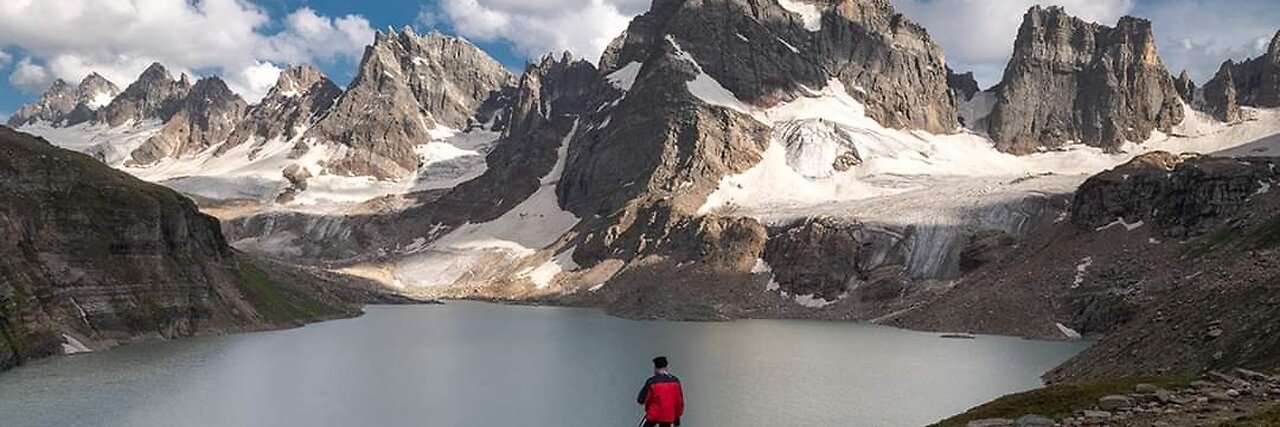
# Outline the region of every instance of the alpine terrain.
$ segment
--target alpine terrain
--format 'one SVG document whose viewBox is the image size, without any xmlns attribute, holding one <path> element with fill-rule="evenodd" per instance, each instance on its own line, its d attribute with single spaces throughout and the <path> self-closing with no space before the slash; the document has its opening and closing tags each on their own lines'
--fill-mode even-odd
<svg viewBox="0 0 1280 427">
<path fill-rule="evenodd" d="M 1007 335 L 1050 340 L 1096 340 L 1088 350 L 1045 375 L 1051 384 L 1136 376 L 1192 376 L 1239 367 L 1254 373 L 1280 369 L 1280 216 L 1280 171 L 1280 32 L 1262 57 L 1229 61 L 1206 83 L 1166 69 L 1151 22 L 1135 16 L 1102 25 L 1079 19 L 1060 7 L 1033 6 L 1024 15 L 1001 81 L 989 89 L 950 65 L 936 39 L 885 0 L 654 0 L 597 59 L 548 53 L 514 74 L 470 41 L 441 33 L 388 29 L 371 40 L 351 82 L 333 82 L 309 64 L 289 67 L 262 101 L 249 104 L 218 76 L 175 76 L 157 63 L 122 88 L 94 73 L 75 86 L 59 80 L 37 101 L 12 116 L 3 137 L 0 176 L 12 202 L 0 206 L 0 240 L 10 241 L 0 284 L 1 367 L 23 358 L 144 335 L 176 336 L 249 329 L 351 313 L 345 302 L 384 298 L 350 282 L 374 282 L 387 292 L 415 298 L 475 299 L 591 307 L 629 318 L 689 320 L 788 318 L 852 320 L 927 331 Z M 147 266 L 128 269 L 103 257 Z"/>
</svg>

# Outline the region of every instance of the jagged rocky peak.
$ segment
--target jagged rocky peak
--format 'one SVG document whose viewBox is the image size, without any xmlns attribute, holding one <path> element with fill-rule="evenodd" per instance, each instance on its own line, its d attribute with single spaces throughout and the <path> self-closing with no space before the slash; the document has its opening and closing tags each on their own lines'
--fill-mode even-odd
<svg viewBox="0 0 1280 427">
<path fill-rule="evenodd" d="M 884 0 L 783 1 L 715 0 L 656 0 L 649 11 L 633 20 L 625 33 L 611 43 L 601 59 L 601 69 L 608 73 L 621 69 L 632 63 L 643 63 L 652 51 L 663 49 L 667 39 L 675 40 L 685 52 L 697 60 L 701 70 L 745 102 L 758 106 L 769 106 L 801 96 L 810 90 L 827 87 L 833 79 L 841 82 L 851 96 L 865 104 L 870 117 L 889 127 L 920 129 L 944 134 L 957 129 L 956 109 L 948 86 L 943 52 L 922 27 L 909 21 Z"/>
<path fill-rule="evenodd" d="M 573 57 L 571 53 L 565 52 L 558 58 L 548 53 L 539 62 L 528 64 L 519 81 L 511 108 L 505 121 L 509 125 L 503 133 L 508 136 L 522 134 L 537 128 L 557 115 L 575 115 L 587 112 L 593 103 L 612 93 L 618 92 L 604 77 L 592 63 Z"/>
<path fill-rule="evenodd" d="M 990 118 L 989 133 L 1000 150 L 1022 154 L 1075 142 L 1114 150 L 1126 141 L 1144 142 L 1154 130 L 1167 131 L 1183 119 L 1183 107 L 1173 81 L 1157 52 L 1149 21 L 1124 16 L 1114 28 L 1087 22 L 1070 15 L 1062 8 L 1033 6 L 1026 14 L 1015 43 L 1014 52 L 997 93 L 997 103 Z"/>
<path fill-rule="evenodd" d="M 328 111 L 342 94 L 342 89 L 311 65 L 304 65 L 291 67 L 281 72 L 274 87 L 267 94 L 260 103 L 249 108 L 245 118 L 229 138 L 219 149 L 219 154 L 229 149 L 253 140 L 260 144 L 276 139 L 290 141 L 295 139 Z"/>
<path fill-rule="evenodd" d="M 120 92 L 120 88 L 112 82 L 94 71 L 84 78 L 77 87 L 77 91 L 79 98 L 79 102 L 93 110 L 97 110 L 109 104 Z"/>
<path fill-rule="evenodd" d="M 1202 101 L 1196 107 L 1220 121 L 1227 122 L 1239 121 L 1242 116 L 1238 96 L 1236 82 L 1233 76 L 1236 68 L 1235 63 L 1229 60 L 1224 62 L 1213 79 L 1206 83 L 1202 91 Z"/>
<path fill-rule="evenodd" d="M 1185 103 L 1191 104 L 1195 102 L 1195 98 L 1197 87 L 1195 83 L 1190 76 L 1187 70 L 1183 70 L 1179 76 L 1174 82 L 1175 88 Z"/>
<path fill-rule="evenodd" d="M 71 126 L 91 120 L 96 111 L 109 103 L 120 91 L 118 87 L 97 73 L 92 73 L 87 76 L 74 88 L 64 80 L 58 78 L 37 102 L 23 107 L 8 119 L 8 124 L 13 127 L 20 127 L 40 122 L 57 127 Z"/>
<path fill-rule="evenodd" d="M 321 142 L 345 145 L 348 149 L 338 151 L 327 163 L 327 172 L 341 175 L 374 177 L 380 179 L 399 179 L 413 174 L 421 163 L 413 148 L 431 141 L 433 132 L 441 128 L 463 129 L 473 122 L 477 111 L 486 101 L 514 85 L 514 79 L 508 71 L 476 46 L 462 39 L 434 32 L 422 37 L 407 28 L 402 31 L 378 32 L 373 45 L 367 47 L 356 77 L 338 102 L 305 136 Z"/>
<path fill-rule="evenodd" d="M 164 125 L 159 133 L 149 139 L 131 154 L 130 165 L 149 165 L 166 158 L 182 158 L 197 154 L 225 142 L 237 126 L 247 108 L 247 103 L 237 94 L 230 90 L 222 79 L 217 77 L 207 77 L 201 79 L 191 88 L 187 97 L 179 104 L 179 108 Z"/>
<path fill-rule="evenodd" d="M 962 74 L 956 73 L 947 67 L 947 82 L 954 94 L 957 101 L 961 102 L 970 101 L 977 93 L 982 92 L 974 76 L 973 72 L 967 72 Z"/>
<path fill-rule="evenodd" d="M 111 127 L 116 127 L 132 121 L 136 123 L 149 120 L 167 121 L 180 109 L 191 88 L 191 83 L 185 74 L 176 81 L 164 66 L 158 63 L 152 63 L 135 82 L 131 84 L 105 107 L 98 112 L 96 121 L 104 123 Z"/>
<path fill-rule="evenodd" d="M 1224 85 L 1220 78 L 1230 77 L 1240 105 L 1264 108 L 1271 108 L 1280 107 L 1280 32 L 1277 32 L 1266 52 L 1261 56 L 1236 64 L 1232 63 L 1228 74 L 1224 75 L 1220 69 L 1219 75 L 1204 85 L 1208 88 L 1211 84 L 1221 89 Z"/>
</svg>

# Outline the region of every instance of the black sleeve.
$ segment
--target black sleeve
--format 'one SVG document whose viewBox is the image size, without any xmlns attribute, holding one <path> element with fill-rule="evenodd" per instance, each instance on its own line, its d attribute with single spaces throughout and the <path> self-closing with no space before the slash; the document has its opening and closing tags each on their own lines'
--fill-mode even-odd
<svg viewBox="0 0 1280 427">
<path fill-rule="evenodd" d="M 649 391 L 649 387 L 651 382 L 651 379 L 646 381 L 639 393 L 637 400 L 637 403 L 643 405 L 645 402 Z"/>
</svg>

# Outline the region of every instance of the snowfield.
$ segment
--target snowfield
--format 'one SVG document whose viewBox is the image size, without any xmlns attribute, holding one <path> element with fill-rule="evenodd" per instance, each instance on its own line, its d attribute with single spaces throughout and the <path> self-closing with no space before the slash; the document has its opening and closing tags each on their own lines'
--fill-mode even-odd
<svg viewBox="0 0 1280 427">
<path fill-rule="evenodd" d="M 189 195 L 217 201 L 252 200 L 270 203 L 290 185 L 283 175 L 285 169 L 295 164 L 304 168 L 312 175 L 303 191 L 289 205 L 272 208 L 317 213 L 340 211 L 344 205 L 358 204 L 376 198 L 455 186 L 481 175 L 487 168 L 485 157 L 500 137 L 498 133 L 480 129 L 464 132 L 442 128 L 432 129 L 431 133 L 435 140 L 417 147 L 416 151 L 423 164 L 411 177 L 396 181 L 382 181 L 365 177 L 351 177 L 323 173 L 323 162 L 344 150 L 346 146 L 320 143 L 313 140 L 249 140 L 218 154 L 219 145 L 187 158 L 167 159 L 145 167 L 126 165 L 133 151 L 158 132 L 162 125 L 156 121 L 110 128 L 88 123 L 62 129 L 42 124 L 27 126 L 21 130 L 46 138 L 60 147 L 92 155 L 112 166 L 145 180 L 162 184 Z M 300 157 L 292 158 L 294 147 L 304 143 L 311 148 Z M 296 134 L 302 135 L 306 129 L 297 129 Z"/>
<path fill-rule="evenodd" d="M 556 191 L 565 167 L 570 142 L 577 132 L 579 124 L 575 123 L 573 128 L 557 150 L 557 160 L 551 171 L 541 178 L 539 189 L 524 201 L 497 219 L 479 224 L 465 224 L 433 242 L 421 253 L 413 255 L 397 263 L 395 269 L 396 282 L 411 287 L 449 285 L 466 278 L 469 273 L 499 264 L 515 262 L 553 244 L 578 223 L 579 218 L 560 207 Z M 561 271 L 577 269 L 572 263 L 572 251 L 567 251 L 546 264 L 520 274 L 543 288 Z"/>
</svg>

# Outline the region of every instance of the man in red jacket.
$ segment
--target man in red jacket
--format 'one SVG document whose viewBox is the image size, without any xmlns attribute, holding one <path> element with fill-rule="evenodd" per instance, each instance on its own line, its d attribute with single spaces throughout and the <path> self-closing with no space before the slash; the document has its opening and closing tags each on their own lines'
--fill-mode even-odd
<svg viewBox="0 0 1280 427">
<path fill-rule="evenodd" d="M 668 369 L 668 360 L 664 357 L 657 357 L 653 359 L 654 369 L 654 375 L 648 379 L 639 394 L 637 402 L 645 407 L 644 427 L 661 427 L 680 426 L 684 408 L 683 393 L 679 379 L 670 373 Z"/>
</svg>

